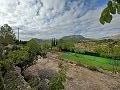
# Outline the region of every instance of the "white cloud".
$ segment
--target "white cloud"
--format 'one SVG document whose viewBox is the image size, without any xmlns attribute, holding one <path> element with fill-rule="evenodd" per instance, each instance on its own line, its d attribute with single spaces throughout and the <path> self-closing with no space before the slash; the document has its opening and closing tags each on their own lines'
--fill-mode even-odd
<svg viewBox="0 0 120 90">
<path fill-rule="evenodd" d="M 118 33 L 120 33 L 120 25 L 119 27 L 120 20 L 120 16 L 115 16 L 114 19 L 111 24 L 107 24 L 103 26 L 99 23 L 99 17 L 103 6 L 96 6 L 98 0 L 53 0 L 0 0 L 0 25 L 2 25 L 6 23 L 10 24 L 14 29 L 14 30 L 17 34 L 17 28 L 20 27 L 20 38 L 26 40 L 30 39 L 31 38 L 48 38 L 55 37 L 59 38 L 66 35 L 79 34 L 81 34 L 85 36 L 90 37 L 98 38 L 106 35 L 110 35 Z"/>
</svg>

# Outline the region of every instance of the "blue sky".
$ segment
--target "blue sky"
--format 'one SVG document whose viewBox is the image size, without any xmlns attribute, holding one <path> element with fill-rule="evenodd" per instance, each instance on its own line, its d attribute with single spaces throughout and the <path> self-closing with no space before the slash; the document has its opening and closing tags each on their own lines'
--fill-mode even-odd
<svg viewBox="0 0 120 90">
<path fill-rule="evenodd" d="M 97 6 L 98 5 L 99 6 L 104 5 L 109 1 L 107 0 L 98 0 Z"/>
<path fill-rule="evenodd" d="M 56 38 L 60 38 L 64 36 L 73 35 L 82 35 L 86 37 L 93 38 L 100 38 L 102 37 L 114 35 L 120 33 L 120 27 L 119 25 L 120 21 L 120 16 L 116 14 L 112 22 L 112 23 L 104 25 L 104 26 L 99 23 L 99 19 L 101 12 L 104 8 L 108 0 L 11 0 L 0 0 L 0 25 L 2 25 L 5 23 L 7 23 L 13 27 L 14 31 L 16 34 L 17 36 L 17 29 L 19 26 L 20 30 L 20 39 L 24 40 L 28 40 L 32 38 L 39 38 L 46 39 L 55 37 Z"/>
</svg>

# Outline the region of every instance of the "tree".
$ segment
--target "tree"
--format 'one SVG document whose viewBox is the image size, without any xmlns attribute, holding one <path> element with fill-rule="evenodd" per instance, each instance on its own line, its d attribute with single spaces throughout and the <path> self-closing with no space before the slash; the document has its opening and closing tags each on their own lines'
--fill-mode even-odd
<svg viewBox="0 0 120 90">
<path fill-rule="evenodd" d="M 0 31 L 0 40 L 1 44 L 4 44 L 2 45 L 7 46 L 9 44 L 13 44 L 15 40 L 15 33 L 14 35 L 12 28 L 7 24 L 3 24 L 5 25 L 1 26 Z"/>
<path fill-rule="evenodd" d="M 2 59 L 3 55 L 3 47 L 0 43 L 0 59 Z"/>
<path fill-rule="evenodd" d="M 106 23 L 110 23 L 112 20 L 114 14 L 120 14 L 120 0 L 112 0 L 108 1 L 107 7 L 104 9 L 101 15 L 100 19 L 100 23 L 104 25 Z"/>
<path fill-rule="evenodd" d="M 53 47 L 57 45 L 57 41 L 54 37 L 52 40 L 52 45 Z"/>
</svg>

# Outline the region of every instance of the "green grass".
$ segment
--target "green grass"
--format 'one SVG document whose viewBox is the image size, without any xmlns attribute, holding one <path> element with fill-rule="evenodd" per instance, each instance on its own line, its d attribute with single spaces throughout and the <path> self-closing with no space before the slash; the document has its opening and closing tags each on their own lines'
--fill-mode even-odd
<svg viewBox="0 0 120 90">
<path fill-rule="evenodd" d="M 79 54 L 68 52 L 67 53 L 63 53 L 61 56 L 62 59 L 64 60 L 77 62 L 79 64 L 90 67 L 99 68 L 103 69 L 104 70 L 112 71 L 113 69 L 113 61 L 114 60 L 100 57 L 98 57 L 87 55 Z M 119 73 L 120 71 L 120 61 L 118 61 L 117 69 Z"/>
</svg>

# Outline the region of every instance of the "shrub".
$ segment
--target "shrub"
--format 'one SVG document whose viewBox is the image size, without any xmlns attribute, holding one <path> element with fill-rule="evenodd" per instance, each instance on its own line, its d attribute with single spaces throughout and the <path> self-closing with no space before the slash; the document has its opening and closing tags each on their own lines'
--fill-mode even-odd
<svg viewBox="0 0 120 90">
<path fill-rule="evenodd" d="M 12 63 L 16 64 L 26 61 L 24 60 L 29 60 L 29 53 L 26 51 L 22 49 L 21 50 L 17 50 L 9 53 L 8 55 L 8 59 L 12 61 L 10 62 L 14 62 Z"/>
<path fill-rule="evenodd" d="M 64 89 L 63 81 L 64 83 L 66 81 L 66 77 L 65 73 L 61 70 L 62 71 L 59 71 L 57 75 L 50 81 L 49 86 L 50 90 L 59 90 Z"/>
<path fill-rule="evenodd" d="M 66 68 L 61 61 L 59 64 L 60 71 L 59 69 L 58 73 L 50 80 L 49 85 L 49 90 L 61 90 L 65 88 L 64 86 L 64 82 L 66 82 Z"/>
<path fill-rule="evenodd" d="M 40 50 L 39 46 L 40 47 L 37 41 L 33 39 L 31 39 L 27 44 L 28 48 L 29 46 L 29 51 L 28 52 L 32 55 L 30 56 L 34 56 L 38 54 L 39 52 L 39 48 Z"/>
</svg>

